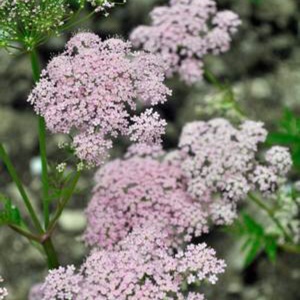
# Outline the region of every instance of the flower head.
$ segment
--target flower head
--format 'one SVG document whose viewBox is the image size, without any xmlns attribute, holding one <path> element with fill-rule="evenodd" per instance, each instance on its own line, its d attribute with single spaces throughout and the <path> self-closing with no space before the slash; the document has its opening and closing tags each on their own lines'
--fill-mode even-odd
<svg viewBox="0 0 300 300">
<path fill-rule="evenodd" d="M 274 147 L 269 150 L 266 155 L 266 165 L 262 165 L 260 161 L 256 158 L 259 144 L 265 141 L 267 133 L 261 122 L 246 121 L 237 128 L 224 119 L 213 119 L 207 122 L 194 122 L 187 124 L 184 128 L 180 138 L 179 147 L 181 150 L 182 168 L 187 179 L 188 191 L 192 197 L 202 202 L 213 221 L 218 224 L 227 223 L 231 223 L 236 214 L 235 212 L 238 201 L 244 199 L 247 194 L 250 190 L 254 190 L 264 193 L 273 193 L 277 188 L 279 181 L 279 176 L 285 175 L 291 166 L 291 160 L 290 155 L 287 149 L 280 147 Z"/>
<path fill-rule="evenodd" d="M 157 56 L 143 52 L 132 52 L 130 43 L 114 38 L 103 41 L 96 35 L 89 33 L 80 33 L 73 37 L 68 43 L 64 52 L 60 55 L 52 59 L 43 73 L 40 81 L 30 95 L 29 100 L 34 106 L 36 112 L 45 118 L 47 127 L 54 133 L 65 133 L 73 135 L 73 146 L 78 157 L 90 164 L 100 164 L 107 154 L 107 150 L 112 147 L 112 140 L 120 135 L 129 136 L 136 142 L 155 144 L 160 142 L 160 135 L 164 133 L 165 121 L 161 120 L 158 114 L 150 108 L 140 115 L 135 114 L 138 103 L 149 106 L 165 102 L 170 91 L 164 84 L 164 64 Z"/>
<path fill-rule="evenodd" d="M 217 259 L 215 251 L 204 244 L 188 246 L 186 250 L 180 252 L 175 256 L 171 254 L 165 241 L 165 237 L 160 228 L 150 226 L 150 227 L 137 228 L 112 251 L 102 250 L 94 250 L 89 256 L 77 273 L 72 266 L 50 271 L 42 287 L 43 296 L 42 300 L 59 299 L 71 299 L 75 300 L 94 299 L 142 300 L 185 299 L 204 299 L 202 294 L 194 292 L 185 296 L 181 289 L 184 282 L 189 285 L 195 282 L 201 282 L 206 279 L 209 283 L 215 283 L 219 274 L 224 272 L 225 265 L 224 261 Z"/>
<path fill-rule="evenodd" d="M 151 13 L 151 22 L 150 26 L 138 26 L 132 33 L 130 38 L 135 47 L 140 47 L 151 52 L 160 54 L 168 65 L 167 76 L 171 76 L 178 72 L 181 79 L 187 83 L 192 84 L 202 79 L 203 71 L 203 65 L 202 61 L 204 56 L 210 53 L 216 55 L 228 51 L 230 47 L 232 36 L 237 30 L 241 23 L 239 17 L 231 11 L 217 11 L 215 0 L 171 0 L 169 5 L 155 8 Z"/>
<path fill-rule="evenodd" d="M 184 242 L 190 241 L 193 236 L 198 236 L 207 230 L 206 215 L 198 201 L 193 200 L 186 191 L 185 179 L 181 170 L 177 165 L 173 165 L 169 162 L 161 161 L 146 155 L 140 157 L 134 155 L 122 160 L 118 159 L 106 164 L 96 173 L 95 180 L 96 184 L 94 190 L 93 196 L 87 208 L 87 217 L 88 223 L 85 235 L 86 242 L 90 245 L 97 245 L 106 248 L 111 248 L 120 240 L 126 237 L 136 226 L 140 226 L 150 222 L 154 224 L 160 224 L 164 229 L 169 238 L 171 244 L 175 247 L 179 246 Z"/>
<path fill-rule="evenodd" d="M 292 165 L 292 161 L 291 156 L 288 149 L 284 147 L 279 146 L 275 146 L 273 147 L 267 151 L 265 158 L 266 160 L 270 165 L 273 169 L 275 173 L 284 176 L 287 174 L 290 169 Z"/>
</svg>

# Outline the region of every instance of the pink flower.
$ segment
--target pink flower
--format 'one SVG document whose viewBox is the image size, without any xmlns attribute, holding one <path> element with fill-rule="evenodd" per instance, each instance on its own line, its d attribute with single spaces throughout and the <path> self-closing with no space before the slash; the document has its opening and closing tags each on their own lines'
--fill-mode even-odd
<svg viewBox="0 0 300 300">
<path fill-rule="evenodd" d="M 204 244 L 188 246 L 186 250 L 180 252 L 175 256 L 171 254 L 165 241 L 166 237 L 159 227 L 148 226 L 141 228 L 137 228 L 131 233 L 111 251 L 95 249 L 88 257 L 77 273 L 72 266 L 50 271 L 42 287 L 43 296 L 41 300 L 63 299 L 84 300 L 90 299 L 131 300 L 140 300 L 186 299 L 195 300 L 204 299 L 203 295 L 198 292 L 183 294 L 182 284 L 192 277 L 198 282 L 205 280 L 214 284 L 218 275 L 224 272 L 225 264 L 223 260 L 217 259 L 215 251 Z M 189 281 L 188 285 L 193 283 Z"/>
<path fill-rule="evenodd" d="M 265 156 L 266 161 L 270 164 L 275 173 L 281 176 L 285 176 L 289 171 L 290 170 L 292 165 L 292 161 L 290 153 L 288 149 L 288 148 L 283 147 L 279 146 L 275 146 L 270 149 L 267 152 Z"/>
<path fill-rule="evenodd" d="M 230 47 L 232 36 L 237 30 L 241 23 L 239 17 L 231 11 L 217 11 L 215 0 L 171 0 L 169 5 L 155 8 L 151 13 L 151 22 L 150 26 L 138 26 L 132 33 L 130 38 L 134 46 L 139 47 L 151 52 L 160 54 L 168 65 L 167 76 L 170 77 L 177 73 L 181 76 L 179 77 L 188 84 L 192 84 L 202 79 L 203 71 L 203 57 L 211 53 L 215 55 L 228 51 Z"/>
<path fill-rule="evenodd" d="M 143 52 L 132 52 L 130 43 L 117 39 L 111 39 L 103 41 L 96 35 L 89 33 L 80 33 L 73 37 L 67 44 L 65 52 L 51 60 L 47 67 L 43 72 L 40 81 L 30 95 L 28 101 L 33 104 L 37 113 L 45 118 L 48 129 L 54 133 L 63 133 L 72 134 L 74 138 L 73 145 L 75 152 L 80 159 L 94 165 L 99 165 L 107 155 L 107 151 L 112 147 L 112 139 L 121 135 L 126 136 L 133 135 L 132 139 L 138 142 L 148 143 L 160 143 L 160 136 L 164 131 L 165 122 L 152 109 L 148 110 L 139 117 L 135 115 L 136 107 L 139 102 L 149 107 L 166 101 L 166 97 L 172 92 L 163 84 L 164 79 L 165 65 L 157 56 Z"/>
<path fill-rule="evenodd" d="M 160 161 L 146 155 L 142 152 L 143 157 L 133 156 L 122 160 L 118 159 L 106 164 L 96 173 L 95 180 L 96 184 L 94 190 L 93 196 L 87 208 L 87 215 L 88 225 L 84 236 L 86 241 L 90 245 L 97 245 L 106 248 L 111 248 L 120 240 L 126 237 L 136 226 L 140 226 L 150 222 L 153 224 L 159 224 L 164 228 L 173 246 L 178 247 L 182 244 L 191 240 L 192 236 L 200 236 L 205 230 L 207 232 L 206 215 L 197 199 L 195 200 L 187 193 L 184 175 L 179 166 L 167 161 Z"/>
<path fill-rule="evenodd" d="M 238 202 L 246 197 L 249 191 L 258 191 L 262 193 L 271 193 L 275 191 L 278 185 L 279 176 L 285 175 L 291 166 L 291 160 L 290 155 L 287 149 L 280 147 L 274 147 L 269 150 L 266 155 L 266 159 L 267 165 L 265 166 L 257 159 L 258 145 L 266 140 L 267 132 L 261 122 L 245 121 L 237 128 L 224 119 L 213 119 L 207 122 L 194 122 L 186 124 L 183 130 L 180 139 L 179 146 L 182 154 L 178 156 L 184 173 L 187 179 L 187 190 L 190 195 L 202 203 L 203 209 L 215 224 L 230 224 L 236 216 L 236 207 Z"/>
<path fill-rule="evenodd" d="M 159 115 L 157 112 L 153 112 L 153 108 L 149 108 L 143 113 L 139 116 L 134 116 L 131 120 L 133 121 L 133 125 L 130 126 L 129 131 L 131 137 L 131 141 L 138 142 L 145 144 L 149 143 L 154 144 L 159 144 L 162 142 L 161 137 L 165 132 L 165 128 L 167 124 L 165 120 L 161 120 Z"/>
</svg>

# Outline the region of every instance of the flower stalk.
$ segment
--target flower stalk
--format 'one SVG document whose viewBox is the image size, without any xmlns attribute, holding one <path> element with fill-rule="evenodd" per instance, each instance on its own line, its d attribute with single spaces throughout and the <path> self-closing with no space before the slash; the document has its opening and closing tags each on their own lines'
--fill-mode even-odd
<svg viewBox="0 0 300 300">
<path fill-rule="evenodd" d="M 46 230 L 49 223 L 49 189 L 48 166 L 47 162 L 46 139 L 46 128 L 45 121 L 43 117 L 39 116 L 38 122 L 39 144 L 41 160 L 42 172 L 42 177 L 43 199 L 43 204 L 44 226 Z M 33 78 L 35 82 L 38 82 L 40 75 L 40 69 L 38 56 L 36 50 L 33 50 L 30 54 Z"/>
<path fill-rule="evenodd" d="M 249 199 L 267 213 L 270 218 L 275 224 L 283 234 L 286 240 L 290 243 L 294 242 L 293 241 L 292 237 L 291 237 L 280 222 L 275 216 L 273 211 L 267 206 L 257 197 L 252 193 L 248 193 L 248 195 Z"/>
<path fill-rule="evenodd" d="M 22 182 L 19 176 L 18 175 L 16 170 L 13 164 L 4 147 L 1 143 L 0 145 L 0 157 L 5 165 L 20 194 L 26 207 L 29 214 L 34 224 L 36 229 L 39 233 L 43 233 L 43 230 L 37 215 L 26 192 Z"/>
</svg>

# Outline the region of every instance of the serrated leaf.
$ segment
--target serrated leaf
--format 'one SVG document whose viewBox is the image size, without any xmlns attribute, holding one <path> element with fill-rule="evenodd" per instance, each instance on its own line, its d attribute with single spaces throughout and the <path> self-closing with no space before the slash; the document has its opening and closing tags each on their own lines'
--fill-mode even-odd
<svg viewBox="0 0 300 300">
<path fill-rule="evenodd" d="M 243 220 L 245 225 L 248 230 L 248 232 L 255 235 L 259 237 L 262 237 L 264 235 L 264 231 L 263 227 L 259 224 L 253 219 L 248 215 L 247 214 L 243 214 Z"/>
<path fill-rule="evenodd" d="M 243 236 L 245 232 L 245 230 L 244 226 L 240 220 L 238 219 L 237 219 L 232 226 L 230 226 L 222 228 L 223 233 L 224 232 L 231 233 L 232 235 L 239 236 Z"/>
<path fill-rule="evenodd" d="M 245 240 L 243 244 L 242 242 L 241 250 L 242 252 L 246 252 L 248 248 L 249 248 L 253 241 L 253 238 L 248 236 Z"/>
<path fill-rule="evenodd" d="M 285 144 L 283 145 L 295 144 L 300 143 L 300 139 L 299 136 L 295 136 L 289 133 L 283 133 L 277 132 L 279 133 L 271 133 L 269 134 L 267 139 L 267 143 L 272 144 Z"/>
<path fill-rule="evenodd" d="M 276 241 L 273 237 L 267 236 L 265 239 L 265 245 L 264 249 L 268 257 L 271 262 L 275 262 L 276 261 L 277 251 L 277 245 Z"/>
<path fill-rule="evenodd" d="M 13 205 L 10 199 L 2 195 L 0 195 L 0 202 L 4 203 L 3 204 L 3 208 L 4 209 L 0 210 L 0 226 L 3 225 L 7 225 L 11 224 L 20 225 L 21 223 L 21 216 L 19 211 L 18 208 Z"/>
<path fill-rule="evenodd" d="M 262 244 L 260 239 L 253 239 L 250 246 L 249 245 L 249 249 L 246 254 L 245 261 L 245 265 L 246 267 L 250 265 L 258 255 L 262 248 Z"/>
</svg>

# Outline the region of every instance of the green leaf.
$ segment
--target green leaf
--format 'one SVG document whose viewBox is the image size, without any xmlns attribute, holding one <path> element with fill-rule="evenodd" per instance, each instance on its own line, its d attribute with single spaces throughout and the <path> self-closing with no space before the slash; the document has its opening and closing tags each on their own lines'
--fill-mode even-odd
<svg viewBox="0 0 300 300">
<path fill-rule="evenodd" d="M 261 250 L 262 248 L 262 244 L 260 239 L 253 239 L 250 244 L 249 249 L 246 254 L 245 261 L 245 265 L 246 267 L 250 265 L 254 260 L 257 256 Z"/>
<path fill-rule="evenodd" d="M 265 244 L 264 249 L 268 257 L 271 262 L 275 262 L 276 261 L 277 251 L 277 246 L 276 239 L 272 238 L 274 237 L 266 236 L 265 239 Z"/>
<path fill-rule="evenodd" d="M 300 138 L 299 136 L 295 136 L 291 134 L 287 133 L 271 133 L 268 135 L 267 142 L 267 143 L 274 144 L 285 144 L 283 145 L 295 144 L 300 143 Z"/>
<path fill-rule="evenodd" d="M 0 211 L 0 226 L 3 225 L 7 225 L 11 224 L 20 225 L 21 223 L 21 216 L 19 211 L 18 208 L 13 205 L 10 199 L 2 195 L 0 195 L 0 204 L 1 202 L 3 203 L 3 207 Z"/>
<path fill-rule="evenodd" d="M 243 220 L 245 225 L 248 230 L 249 233 L 259 237 L 262 237 L 264 235 L 264 231 L 263 227 L 259 224 L 253 219 L 248 215 L 247 214 L 243 214 Z"/>
<path fill-rule="evenodd" d="M 241 251 L 244 252 L 246 252 L 248 248 L 249 248 L 252 243 L 253 238 L 248 236 L 247 236 L 244 242 L 241 247 Z"/>
</svg>

